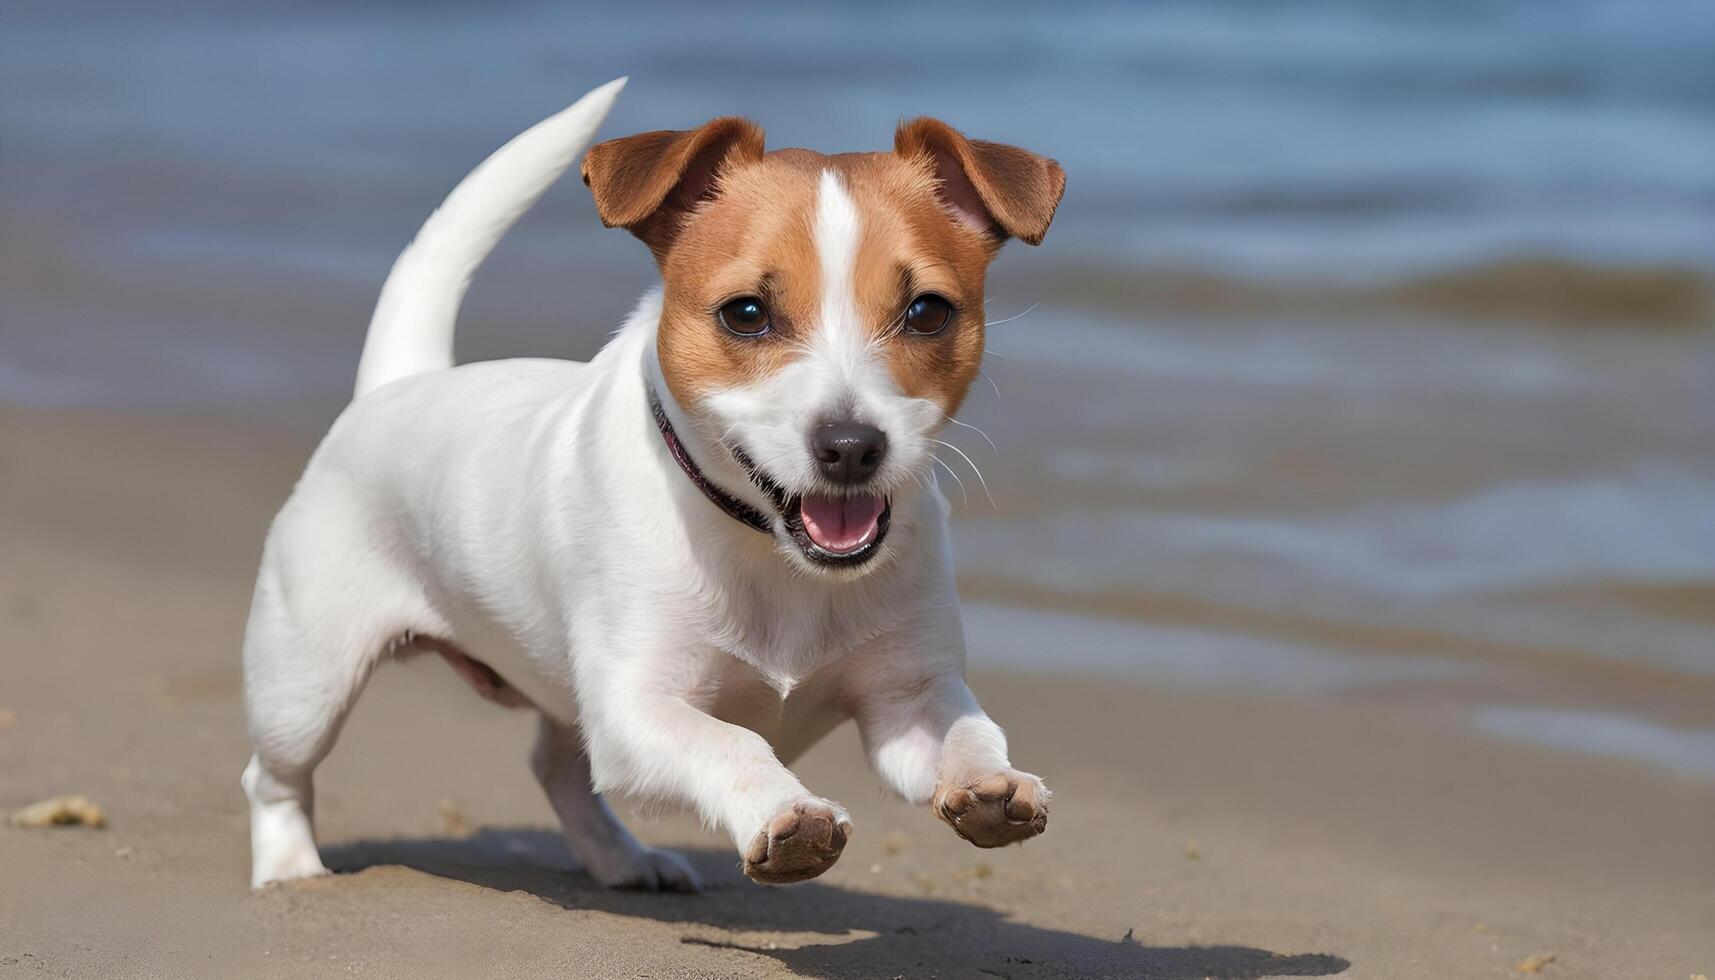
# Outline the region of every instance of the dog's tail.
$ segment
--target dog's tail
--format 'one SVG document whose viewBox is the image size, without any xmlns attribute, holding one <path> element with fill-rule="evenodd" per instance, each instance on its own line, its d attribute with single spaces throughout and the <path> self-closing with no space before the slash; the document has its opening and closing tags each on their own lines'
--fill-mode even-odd
<svg viewBox="0 0 1715 980">
<path fill-rule="evenodd" d="M 382 288 L 369 328 L 357 374 L 355 395 L 359 397 L 398 378 L 452 366 L 455 317 L 473 275 L 504 234 L 584 152 L 627 80 L 621 77 L 590 92 L 574 104 L 512 139 L 465 177 L 427 221 L 397 259 Z"/>
</svg>

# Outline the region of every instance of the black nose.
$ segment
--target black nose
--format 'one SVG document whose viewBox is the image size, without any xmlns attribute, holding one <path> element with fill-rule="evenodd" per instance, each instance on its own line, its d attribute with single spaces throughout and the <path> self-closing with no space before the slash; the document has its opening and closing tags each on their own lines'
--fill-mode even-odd
<svg viewBox="0 0 1715 980">
<path fill-rule="evenodd" d="M 811 448 L 822 476 L 835 483 L 845 485 L 858 484 L 868 479 L 879 467 L 886 453 L 887 439 L 883 431 L 869 424 L 851 421 L 822 423 L 811 437 Z"/>
</svg>

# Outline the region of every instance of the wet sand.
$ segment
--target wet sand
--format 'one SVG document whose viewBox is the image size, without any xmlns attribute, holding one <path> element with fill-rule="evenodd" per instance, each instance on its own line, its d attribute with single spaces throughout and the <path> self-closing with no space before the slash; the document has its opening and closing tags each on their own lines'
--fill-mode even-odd
<svg viewBox="0 0 1715 980">
<path fill-rule="evenodd" d="M 253 894 L 245 887 L 246 815 L 236 780 L 244 758 L 237 649 L 261 531 L 309 448 L 301 436 L 186 419 L 149 420 L 3 409 L 0 420 L 0 811 L 62 793 L 84 793 L 107 811 L 106 830 L 0 828 L 0 974 L 266 976 L 1144 976 L 1506 977 L 1530 955 L 1554 953 L 1543 977 L 1685 977 L 1715 969 L 1715 795 L 1707 781 L 1502 741 L 1449 724 L 1423 689 L 1266 693 L 987 671 L 972 677 L 979 694 L 1012 735 L 1017 763 L 1043 774 L 1058 794 L 1048 835 L 1022 848 L 979 852 L 912 807 L 882 798 L 845 729 L 798 766 L 809 784 L 852 808 L 858 832 L 839 865 L 815 884 L 770 890 L 745 882 L 723 842 L 682 817 L 631 820 L 648 840 L 687 848 L 715 888 L 695 898 L 600 891 L 571 867 L 524 763 L 530 719 L 474 699 L 442 666 L 426 661 L 381 670 L 319 778 L 320 834 L 337 877 Z M 1546 658 L 1517 666 L 1550 678 L 1539 697 L 1568 700 L 1585 686 L 1619 684 L 1636 703 L 1666 703 L 1708 693 L 1640 667 L 1556 674 Z M 1482 652 L 1505 667 L 1509 650 Z"/>
</svg>

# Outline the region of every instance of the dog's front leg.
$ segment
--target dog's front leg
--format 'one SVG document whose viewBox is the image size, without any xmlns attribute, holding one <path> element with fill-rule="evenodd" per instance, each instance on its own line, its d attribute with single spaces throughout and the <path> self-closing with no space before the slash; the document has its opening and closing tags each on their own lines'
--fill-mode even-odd
<svg viewBox="0 0 1715 980">
<path fill-rule="evenodd" d="M 679 697 L 650 691 L 604 698 L 599 724 L 585 725 L 597 791 L 616 791 L 643 798 L 673 800 L 693 805 L 705 821 L 721 826 L 731 835 L 742 856 L 744 874 L 761 883 L 785 884 L 814 878 L 835 864 L 851 832 L 851 820 L 842 806 L 811 794 L 778 759 L 765 738 L 748 729 L 716 719 Z"/>
<path fill-rule="evenodd" d="M 963 838 L 980 847 L 997 847 L 1026 840 L 1045 830 L 1050 794 L 1040 778 L 1011 767 L 1005 734 L 983 711 L 958 669 L 950 665 L 942 672 L 886 667 L 860 679 L 853 697 L 860 734 L 873 769 L 886 786 L 913 803 L 925 803 Z"/>
</svg>

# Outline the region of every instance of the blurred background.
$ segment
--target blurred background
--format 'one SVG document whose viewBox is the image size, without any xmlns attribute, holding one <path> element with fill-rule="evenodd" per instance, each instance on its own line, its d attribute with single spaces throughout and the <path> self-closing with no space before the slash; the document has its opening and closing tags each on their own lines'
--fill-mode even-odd
<svg viewBox="0 0 1715 980">
<path fill-rule="evenodd" d="M 1044 246 L 1009 245 L 991 275 L 989 355 L 943 460 L 974 665 L 1123 678 L 1162 690 L 1374 708 L 1462 737 L 1610 760 L 1706 791 L 1715 780 L 1715 11 L 1708 0 L 1062 3 L 766 5 L 415 2 L 1 2 L 0 25 L 0 402 L 8 403 L 15 521 L 37 533 L 182 554 L 229 553 L 234 626 L 265 514 L 348 394 L 373 297 L 397 252 L 454 183 L 493 148 L 602 81 L 632 76 L 604 134 L 691 126 L 729 112 L 760 120 L 773 148 L 885 149 L 900 119 L 921 114 L 1059 159 L 1071 181 Z M 643 246 L 599 225 L 585 190 L 570 178 L 512 233 L 477 278 L 460 322 L 460 357 L 591 356 L 654 276 Z M 63 483 L 29 490 L 51 443 L 66 446 L 65 417 L 194 435 L 107 441 L 54 471 L 196 513 L 109 527 Z M 284 447 L 239 519 L 163 476 L 194 443 L 230 461 L 221 478 L 242 489 L 263 445 Z M 51 604 L 28 571 L 12 575 L 21 603 Z"/>
<path fill-rule="evenodd" d="M 981 8 L 791 4 L 735 16 L 712 5 L 7 3 L 0 38 L 1 399 L 24 406 L 227 416 L 318 433 L 344 403 L 373 296 L 397 252 L 444 193 L 492 148 L 609 76 L 633 77 L 605 133 L 688 127 L 719 113 L 758 118 L 774 147 L 885 149 L 900 118 L 921 113 L 1058 158 L 1071 176 L 1067 198 L 1044 248 L 1010 245 L 990 279 L 991 355 L 962 420 L 944 483 L 957 508 L 957 548 L 977 659 L 1030 665 L 1047 642 L 1070 666 L 1159 673 L 1179 682 L 1313 689 L 1465 679 L 1462 694 L 1502 682 L 1481 669 L 1490 660 L 1610 660 L 1715 677 L 1715 58 L 1715 9 L 1705 2 L 1348 3 L 991 4 Z M 504 243 L 472 288 L 459 335 L 462 357 L 591 355 L 653 276 L 644 248 L 599 225 L 584 189 L 568 179 Z M 1645 712 L 1577 725 L 1498 690 L 1472 720 L 1513 735 L 1591 740 L 1715 776 L 1715 729 L 1675 736 Z"/>
</svg>

